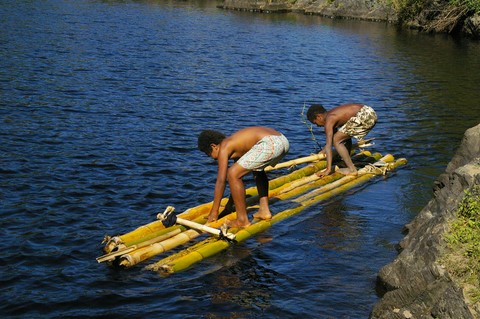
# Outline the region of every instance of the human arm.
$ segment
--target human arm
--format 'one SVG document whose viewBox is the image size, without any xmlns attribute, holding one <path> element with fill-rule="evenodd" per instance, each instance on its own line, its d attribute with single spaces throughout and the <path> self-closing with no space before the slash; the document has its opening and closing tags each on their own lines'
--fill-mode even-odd
<svg viewBox="0 0 480 319">
<path fill-rule="evenodd" d="M 229 158 L 228 154 L 225 149 L 221 148 L 219 151 L 217 160 L 218 164 L 218 169 L 216 183 L 215 182 L 214 198 L 211 210 L 210 211 L 207 222 L 211 222 L 217 220 L 219 212 L 220 204 L 225 190 L 227 178 L 228 162 Z"/>
<path fill-rule="evenodd" d="M 330 121 L 326 120 L 324 127 L 326 138 L 326 143 L 324 147 L 320 153 L 324 153 L 326 157 L 327 163 L 327 167 L 323 170 L 319 172 L 317 172 L 317 176 L 322 177 L 322 176 L 326 176 L 332 173 L 333 150 L 333 144 L 334 126 L 334 122 L 330 120 Z"/>
</svg>

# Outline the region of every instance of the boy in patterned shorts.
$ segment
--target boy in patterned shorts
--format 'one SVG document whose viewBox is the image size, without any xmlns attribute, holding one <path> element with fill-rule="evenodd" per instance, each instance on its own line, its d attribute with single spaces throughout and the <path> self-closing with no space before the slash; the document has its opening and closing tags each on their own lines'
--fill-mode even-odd
<svg viewBox="0 0 480 319">
<path fill-rule="evenodd" d="M 317 173 L 318 176 L 325 176 L 332 173 L 332 149 L 334 146 L 348 168 L 338 170 L 343 174 L 348 175 L 358 175 L 357 170 L 352 161 L 350 155 L 352 144 L 351 138 L 353 137 L 360 141 L 375 125 L 377 121 L 377 116 L 375 111 L 369 106 L 362 104 L 344 104 L 336 107 L 327 112 L 324 107 L 319 104 L 312 104 L 307 112 L 307 118 L 310 122 L 319 126 L 323 126 L 326 134 L 326 144 L 321 153 L 326 154 L 327 164 L 326 169 Z"/>
<path fill-rule="evenodd" d="M 289 142 L 285 136 L 272 128 L 262 127 L 247 127 L 227 137 L 220 132 L 211 130 L 205 130 L 198 137 L 198 149 L 218 162 L 218 169 L 215 187 L 213 204 L 207 222 L 215 221 L 218 217 L 220 204 L 228 180 L 232 197 L 237 215 L 237 219 L 226 222 L 231 227 L 246 227 L 250 225 L 246 210 L 245 187 L 242 179 L 248 172 L 253 172 L 259 196 L 259 211 L 252 216 L 259 219 L 268 219 L 272 217 L 268 203 L 268 178 L 263 168 L 270 165 L 274 166 L 285 156 L 289 149 Z M 233 164 L 228 168 L 229 159 L 235 160 Z"/>
</svg>

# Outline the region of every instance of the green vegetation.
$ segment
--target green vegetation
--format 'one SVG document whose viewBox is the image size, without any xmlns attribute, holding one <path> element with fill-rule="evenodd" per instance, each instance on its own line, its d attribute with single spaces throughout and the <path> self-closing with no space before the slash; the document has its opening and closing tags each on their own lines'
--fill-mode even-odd
<svg viewBox="0 0 480 319">
<path fill-rule="evenodd" d="M 457 212 L 457 218 L 451 224 L 450 231 L 444 236 L 447 244 L 447 251 L 442 261 L 453 279 L 463 288 L 465 294 L 471 305 L 480 302 L 480 185 L 475 185 L 467 191 Z"/>
<path fill-rule="evenodd" d="M 394 7 L 398 14 L 399 20 L 403 23 L 407 23 L 417 21 L 422 25 L 425 31 L 430 32 L 430 31 L 451 33 L 461 26 L 464 20 L 475 13 L 480 13 L 480 0 L 391 0 Z"/>
<path fill-rule="evenodd" d="M 455 6 L 464 6 L 468 8 L 470 10 L 477 13 L 480 13 L 480 0 L 449 0 L 449 3 Z"/>
<path fill-rule="evenodd" d="M 394 7 L 399 14 L 401 20 L 407 21 L 418 15 L 426 6 L 427 8 L 426 1 L 424 0 L 393 0 L 393 3 Z"/>
</svg>

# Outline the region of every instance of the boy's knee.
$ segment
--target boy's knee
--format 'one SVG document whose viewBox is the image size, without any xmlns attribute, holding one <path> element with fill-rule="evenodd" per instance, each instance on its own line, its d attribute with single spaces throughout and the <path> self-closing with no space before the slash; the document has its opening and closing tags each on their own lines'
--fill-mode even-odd
<svg viewBox="0 0 480 319">
<path fill-rule="evenodd" d="M 338 150 L 339 147 L 344 147 L 346 146 L 344 142 L 342 141 L 337 141 L 333 143 L 333 146 Z"/>
<path fill-rule="evenodd" d="M 240 170 L 236 169 L 236 167 L 235 165 L 228 168 L 227 173 L 227 178 L 229 181 L 238 180 L 236 179 L 241 179 L 243 175 L 241 174 Z"/>
</svg>

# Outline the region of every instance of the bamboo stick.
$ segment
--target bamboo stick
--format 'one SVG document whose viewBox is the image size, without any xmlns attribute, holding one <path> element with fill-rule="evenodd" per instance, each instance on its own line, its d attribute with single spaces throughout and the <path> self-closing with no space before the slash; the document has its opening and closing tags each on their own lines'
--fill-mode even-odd
<svg viewBox="0 0 480 319">
<path fill-rule="evenodd" d="M 332 188 L 326 193 L 312 191 L 310 195 L 300 199 L 296 199 L 301 205 L 308 206 L 323 200 L 327 198 L 326 194 L 328 193 L 328 197 L 334 196 L 354 187 L 368 180 L 377 175 L 384 175 L 384 171 L 379 170 L 373 171 L 363 172 L 354 178 L 349 178 L 352 176 L 346 176 L 345 179 L 347 182 L 334 188 Z M 387 167 L 388 170 L 392 170 L 397 168 L 398 166 L 406 164 L 406 159 L 402 158 L 395 161 L 394 162 L 392 157 L 391 162 L 387 157 L 386 159 L 389 164 Z"/>
<path fill-rule="evenodd" d="M 319 161 L 326 159 L 326 155 L 320 152 L 320 153 L 310 155 L 310 156 L 303 157 L 276 164 L 275 166 L 267 166 L 265 169 L 266 172 L 278 169 L 284 168 L 288 168 L 290 169 L 296 166 L 301 164 Z M 358 147 L 367 147 L 373 145 L 369 142 L 373 141 L 373 138 L 368 140 L 364 140 L 363 143 L 354 143 L 352 146 L 352 152 Z M 335 150 L 333 156 L 335 156 L 338 154 Z M 360 150 L 360 152 L 369 152 L 364 150 Z"/>
<path fill-rule="evenodd" d="M 182 232 L 164 241 L 159 242 L 152 245 L 142 247 L 136 250 L 130 251 L 120 256 L 118 265 L 123 268 L 129 268 L 134 266 L 141 262 L 142 262 L 159 254 L 164 253 L 188 242 L 202 235 L 203 232 L 193 229 L 186 229 L 186 227 L 178 225 L 179 226 L 173 226 L 182 230 Z M 233 213 L 209 224 L 212 227 L 217 228 L 224 224 L 227 218 L 234 219 L 237 215 Z M 201 222 L 206 223 L 202 216 L 194 220 L 194 222 L 201 223 Z"/>
<path fill-rule="evenodd" d="M 287 187 L 284 191 L 277 194 L 274 198 L 281 200 L 291 199 L 295 197 L 299 196 L 303 194 L 307 191 L 312 189 L 321 188 L 325 187 L 330 184 L 345 176 L 337 172 L 336 173 L 320 178 L 315 175 L 316 179 L 314 180 L 309 179 L 309 182 L 302 185 L 292 185 L 292 187 Z"/>
<path fill-rule="evenodd" d="M 348 175 L 350 176 L 344 176 L 340 174 L 341 178 L 340 179 L 330 183 L 321 188 L 314 189 L 314 190 L 299 197 L 294 201 L 301 202 L 318 195 L 329 190 L 336 188 L 358 178 L 360 176 L 365 174 L 369 174 L 369 170 L 363 168 L 358 171 L 358 176 Z M 378 163 L 391 163 L 394 159 L 392 155 L 386 155 L 379 160 Z M 334 174 L 339 174 L 338 172 Z M 376 174 L 371 174 L 374 175 Z"/>
<path fill-rule="evenodd" d="M 170 238 L 181 232 L 182 231 L 178 228 L 167 233 L 154 238 L 143 242 L 137 245 L 133 245 L 119 250 L 111 252 L 100 257 L 96 258 L 99 263 L 107 261 L 112 263 L 116 258 L 128 253 L 136 250 Z"/>
<path fill-rule="evenodd" d="M 144 260 L 148 259 L 162 253 L 174 248 L 178 246 L 178 242 L 182 241 L 185 243 L 189 241 L 193 238 L 199 235 L 199 232 L 195 230 L 188 230 L 184 231 L 173 237 L 158 243 L 153 244 L 147 247 L 144 247 L 127 254 L 120 256 L 118 265 L 124 268 L 128 268 L 139 263 Z"/>
<path fill-rule="evenodd" d="M 142 242 L 159 236 L 168 232 L 165 228 L 161 221 L 156 220 L 145 225 L 139 227 L 134 230 L 122 235 L 111 237 L 111 238 L 107 236 L 105 240 L 107 242 L 104 248 L 104 253 L 109 253 L 122 247 L 128 247 L 133 245 L 137 245 Z M 190 220 L 204 215 L 210 211 L 212 203 L 202 204 L 189 209 L 178 215 L 179 217 Z M 221 201 L 222 206 L 226 204 L 227 199 L 225 198 Z"/>
<path fill-rule="evenodd" d="M 167 273 L 171 273 L 188 268 L 195 263 L 211 256 L 229 247 L 232 243 L 222 240 L 214 240 L 213 238 L 209 238 L 191 247 L 179 252 L 178 253 L 167 257 L 158 262 L 145 267 L 146 270 L 158 271 Z M 236 238 L 236 242 L 240 242 L 260 232 L 265 230 L 271 226 L 271 222 L 262 220 L 246 228 L 235 232 Z"/>
<path fill-rule="evenodd" d="M 197 250 L 202 246 L 207 245 L 216 241 L 217 240 L 213 237 L 209 237 L 211 238 L 206 238 L 206 239 L 196 243 L 191 246 L 186 248 L 179 251 L 174 254 L 169 255 L 163 258 L 162 261 L 167 264 L 170 260 L 176 260 L 181 257 L 187 255 L 191 252 Z M 144 267 L 144 269 L 149 270 L 156 271 L 160 270 L 157 267 L 157 263 L 153 263 Z"/>
<path fill-rule="evenodd" d="M 317 161 L 323 160 L 326 158 L 325 154 L 321 153 L 317 153 L 319 154 L 313 154 L 309 156 L 291 160 L 285 162 L 279 163 L 272 167 L 273 166 L 267 166 L 265 169 L 266 172 L 278 169 L 285 168 L 291 168 L 301 164 Z"/>
<path fill-rule="evenodd" d="M 317 188 L 326 184 L 331 183 L 344 176 L 340 173 L 336 172 L 335 173 L 321 178 L 314 174 L 311 175 L 305 178 L 295 180 L 290 183 L 287 183 L 281 186 L 270 192 L 270 196 L 275 197 L 281 200 L 291 198 L 304 192 L 312 188 Z M 361 157 L 370 157 L 374 160 L 378 161 L 382 158 L 381 154 L 372 154 L 368 151 L 364 151 Z M 361 156 L 357 156 L 358 159 Z"/>
</svg>

